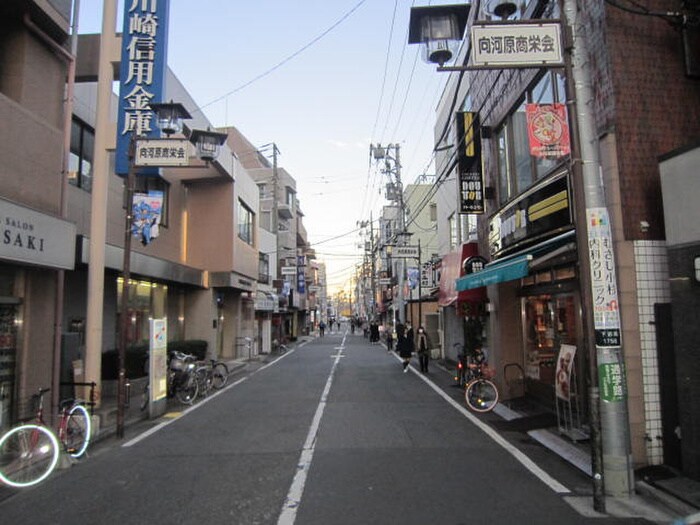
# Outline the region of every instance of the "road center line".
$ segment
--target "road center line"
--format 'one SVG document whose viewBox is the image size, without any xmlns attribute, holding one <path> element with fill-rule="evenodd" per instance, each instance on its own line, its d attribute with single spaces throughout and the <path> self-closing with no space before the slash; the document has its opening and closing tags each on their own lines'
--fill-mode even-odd
<svg viewBox="0 0 700 525">
<path fill-rule="evenodd" d="M 328 397 L 334 377 L 335 371 L 342 356 L 339 350 L 335 358 L 319 403 L 314 416 L 297 465 L 297 470 L 282 508 L 281 514 L 278 519 L 278 525 L 293 525 L 295 521 L 298 508 L 300 504 L 308 474 L 314 454 L 319 427 L 327 402 Z M 345 340 L 345 336 L 341 345 L 344 346 Z"/>
</svg>

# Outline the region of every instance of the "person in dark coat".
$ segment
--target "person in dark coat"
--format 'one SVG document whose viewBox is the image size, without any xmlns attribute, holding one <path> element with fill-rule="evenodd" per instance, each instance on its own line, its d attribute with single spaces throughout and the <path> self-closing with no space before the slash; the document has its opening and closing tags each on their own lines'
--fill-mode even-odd
<svg viewBox="0 0 700 525">
<path fill-rule="evenodd" d="M 393 343 L 394 341 L 392 333 L 392 328 L 388 325 L 385 330 L 386 334 L 386 343 L 388 352 L 391 352 L 393 349 Z"/>
<path fill-rule="evenodd" d="M 403 361 L 403 372 L 407 373 L 412 353 L 411 345 L 409 341 L 405 335 L 399 335 L 397 342 L 397 350 L 399 354 Z"/>
<path fill-rule="evenodd" d="M 428 367 L 430 354 L 430 350 L 427 335 L 423 326 L 418 327 L 417 344 L 417 352 L 418 354 L 421 372 L 426 373 L 428 372 Z"/>
<path fill-rule="evenodd" d="M 373 344 L 379 342 L 379 327 L 377 323 L 373 322 L 370 326 L 370 340 Z"/>
<path fill-rule="evenodd" d="M 408 340 L 410 347 L 412 354 L 415 350 L 414 332 L 413 328 L 410 323 L 406 323 L 405 333 L 406 337 Z"/>
</svg>

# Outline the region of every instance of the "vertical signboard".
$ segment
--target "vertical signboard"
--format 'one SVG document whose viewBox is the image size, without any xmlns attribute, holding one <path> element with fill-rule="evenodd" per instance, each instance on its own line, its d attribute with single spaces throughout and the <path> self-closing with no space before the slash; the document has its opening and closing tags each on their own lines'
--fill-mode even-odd
<svg viewBox="0 0 700 525">
<path fill-rule="evenodd" d="M 305 256 L 297 256 L 297 291 L 301 294 L 306 294 L 305 272 L 305 268 L 306 264 L 305 260 Z"/>
<path fill-rule="evenodd" d="M 156 138 L 160 136 L 150 104 L 163 101 L 167 53 L 167 43 L 169 0 L 126 0 L 124 4 L 124 17 L 120 71 L 120 83 L 118 108 L 117 139 L 115 162 L 117 175 L 128 175 L 129 165 L 128 151 L 132 134 L 142 137 Z M 158 168 L 152 167 L 140 170 L 140 175 L 151 175 L 158 174 Z"/>
<path fill-rule="evenodd" d="M 481 151 L 478 115 L 473 112 L 457 112 L 456 117 L 456 137 L 459 179 L 460 213 L 465 214 L 484 214 L 484 186 L 481 162 Z"/>
<path fill-rule="evenodd" d="M 621 347 L 620 317 L 617 285 L 615 277 L 613 243 L 608 212 L 606 208 L 592 208 L 586 210 L 588 223 L 588 244 L 592 289 L 592 293 L 596 347 Z"/>
<path fill-rule="evenodd" d="M 151 319 L 150 324 L 149 357 L 149 416 L 154 417 L 164 412 L 165 408 L 167 392 L 167 321 L 164 317 L 160 319 Z M 159 405 L 155 404 L 161 401 Z M 155 407 L 159 406 L 160 410 Z"/>
</svg>

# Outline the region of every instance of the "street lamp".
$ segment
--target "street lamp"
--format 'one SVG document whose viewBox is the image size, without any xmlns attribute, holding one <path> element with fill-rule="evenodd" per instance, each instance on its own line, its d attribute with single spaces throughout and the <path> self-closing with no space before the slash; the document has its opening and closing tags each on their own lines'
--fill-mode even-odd
<svg viewBox="0 0 700 525">
<path fill-rule="evenodd" d="M 408 44 L 424 44 L 424 61 L 431 63 L 436 63 L 442 66 L 447 62 L 451 61 L 458 51 L 466 26 L 470 8 L 470 4 L 460 4 L 456 5 L 446 5 L 415 7 L 411 7 Z"/>
<path fill-rule="evenodd" d="M 176 133 L 180 133 L 183 128 L 182 120 L 193 118 L 183 105 L 179 103 L 174 103 L 172 100 L 167 103 L 151 103 L 150 107 L 156 114 L 157 124 L 159 128 L 165 135 L 169 136 Z"/>
<path fill-rule="evenodd" d="M 227 137 L 227 134 L 210 131 L 209 129 L 205 130 L 200 130 L 194 129 L 190 135 L 190 142 L 195 145 L 197 153 L 199 159 L 208 163 L 216 159 L 218 155 L 221 146 L 225 141 Z"/>
<path fill-rule="evenodd" d="M 126 204 L 124 242 L 122 292 L 120 303 L 120 323 L 118 357 L 117 418 L 116 427 L 117 437 L 124 437 L 124 420 L 126 401 L 126 382 L 125 361 L 129 320 L 127 314 L 130 283 L 130 267 L 133 213 L 133 200 L 137 163 L 136 155 L 137 143 L 141 138 L 132 132 L 129 154 L 129 168 L 125 188 L 125 200 Z M 156 115 L 156 122 L 161 131 L 168 136 L 182 132 L 183 128 L 182 120 L 193 118 L 182 104 L 171 102 L 165 103 L 150 103 L 150 108 Z M 196 145 L 199 158 L 207 163 L 217 157 L 219 148 L 226 138 L 226 134 L 208 131 L 192 130 L 190 140 Z"/>
</svg>

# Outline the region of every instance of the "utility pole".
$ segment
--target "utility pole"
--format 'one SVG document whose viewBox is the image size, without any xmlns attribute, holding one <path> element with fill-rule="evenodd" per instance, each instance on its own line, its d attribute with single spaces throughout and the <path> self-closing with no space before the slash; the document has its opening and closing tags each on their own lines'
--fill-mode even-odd
<svg viewBox="0 0 700 525">
<path fill-rule="evenodd" d="M 401 239 L 398 244 L 403 245 L 406 243 L 405 236 L 406 231 L 404 202 L 403 197 L 403 187 L 401 179 L 400 148 L 400 144 L 394 144 L 393 146 L 395 153 L 394 161 L 396 182 L 396 191 L 398 194 L 398 201 L 399 205 L 398 214 L 398 238 Z M 399 277 L 399 291 L 398 295 L 399 313 L 399 322 L 404 325 L 406 320 L 405 311 L 405 299 L 404 295 L 405 275 L 405 259 L 400 257 L 399 262 L 400 266 Z"/>
<path fill-rule="evenodd" d="M 276 275 L 279 280 L 281 277 L 280 250 L 279 228 L 278 205 L 278 187 L 279 183 L 278 174 L 278 162 L 277 160 L 278 150 L 275 142 L 271 143 L 273 160 L 272 179 L 272 210 L 271 225 L 272 231 L 275 237 L 275 247 Z M 282 321 L 282 316 L 280 313 L 280 318 L 276 330 L 276 337 L 278 341 L 282 341 L 283 330 Z"/>
<path fill-rule="evenodd" d="M 370 144 L 370 153 L 376 161 L 383 160 L 384 164 L 383 173 L 388 175 L 391 183 L 388 187 L 390 190 L 387 195 L 387 199 L 398 204 L 396 221 L 397 231 L 393 234 L 397 245 L 403 245 L 405 241 L 402 234 L 405 234 L 405 214 L 403 198 L 403 188 L 401 180 L 400 144 L 389 144 L 385 147 L 378 144 L 375 146 Z M 400 324 L 405 324 L 405 299 L 404 295 L 405 267 L 405 263 L 403 259 L 397 261 L 398 285 L 397 303 L 394 308 L 394 324 L 397 320 Z M 392 149 L 394 153 L 392 158 L 390 153 Z M 392 179 L 392 174 L 395 178 L 395 183 Z M 393 161 L 393 170 L 390 162 Z M 396 313 L 398 309 L 398 320 Z"/>
<path fill-rule="evenodd" d="M 586 39 L 576 0 L 562 0 L 562 8 L 571 42 L 571 56 L 567 64 L 569 85 L 573 84 L 580 161 L 574 165 L 574 185 L 577 214 L 577 236 L 581 267 L 580 278 L 590 380 L 589 394 L 592 446 L 594 509 L 600 512 L 605 512 L 604 494 L 626 497 L 632 493 L 633 479 L 627 399 L 627 386 L 622 347 L 617 283 L 612 234 L 605 199 L 599 154 L 599 147 L 594 115 L 594 100 Z"/>
<path fill-rule="evenodd" d="M 371 261 L 371 276 L 370 274 L 371 291 L 370 316 L 373 321 L 376 314 L 376 296 L 375 275 L 376 271 L 375 250 L 374 242 L 373 219 L 371 212 L 370 215 L 370 239 Z"/>
<path fill-rule="evenodd" d="M 418 326 L 422 326 L 422 271 L 421 248 L 420 239 L 418 239 Z"/>
</svg>

